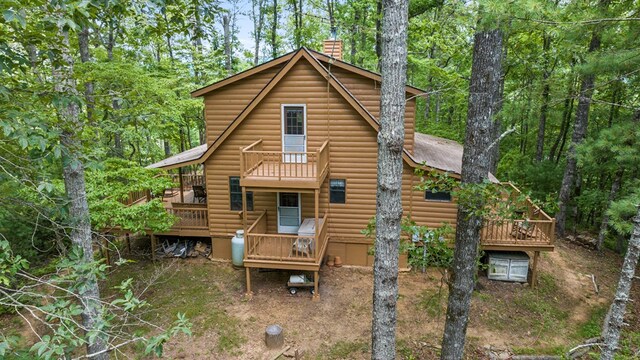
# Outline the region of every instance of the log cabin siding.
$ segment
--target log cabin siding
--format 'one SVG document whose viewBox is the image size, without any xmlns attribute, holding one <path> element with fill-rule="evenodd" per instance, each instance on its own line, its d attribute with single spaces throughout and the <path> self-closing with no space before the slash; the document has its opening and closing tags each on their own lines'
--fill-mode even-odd
<svg viewBox="0 0 640 360">
<path fill-rule="evenodd" d="M 380 84 L 378 81 L 362 76 L 341 68 L 333 67 L 331 72 L 356 98 L 376 119 L 379 119 L 380 109 Z M 413 154 L 413 146 L 415 126 L 415 108 L 416 100 L 412 95 L 407 93 L 407 98 L 412 98 L 406 103 L 405 114 L 405 147 L 409 152 Z"/>
<path fill-rule="evenodd" d="M 208 93 L 204 96 L 204 117 L 206 125 L 206 140 L 207 144 L 211 144 L 230 124 L 282 67 L 281 65 L 266 69 L 247 78 L 242 79 L 223 87 Z"/>
<path fill-rule="evenodd" d="M 329 237 L 328 254 L 341 256 L 346 264 L 359 265 L 371 265 L 372 257 L 367 253 L 372 242 L 360 233 L 375 214 L 377 183 L 377 132 L 331 87 L 327 87 L 327 81 L 305 59 L 301 59 L 206 161 L 205 166 L 208 195 L 208 211 L 211 237 L 221 246 L 215 247 L 223 252 L 213 256 L 226 257 L 229 250 L 222 234 L 231 234 L 242 227 L 241 211 L 230 210 L 229 197 L 229 176 L 240 176 L 240 149 L 262 138 L 263 151 L 281 151 L 282 104 L 305 104 L 307 116 L 307 151 L 315 151 L 326 139 L 330 139 L 330 173 L 321 188 L 319 205 L 320 217 L 328 209 L 330 214 L 328 228 Z M 439 208 L 450 209 L 440 204 L 430 208 L 419 191 L 412 191 L 413 169 L 405 163 L 403 179 L 403 200 L 405 213 L 411 211 L 410 203 L 416 203 L 414 218 L 421 223 L 436 225 L 452 216 L 437 214 Z M 262 211 L 266 209 L 268 233 L 277 233 L 277 201 L 275 192 L 254 191 L 254 210 L 247 213 L 248 225 L 254 222 Z M 329 204 L 328 179 L 346 179 L 346 204 Z M 301 193 L 302 218 L 314 218 L 314 193 Z M 217 115 L 207 117 L 207 127 L 214 119 L 218 130 L 208 132 L 209 136 L 224 129 L 221 125 L 223 118 Z M 367 91 L 354 86 L 358 81 L 371 83 L 370 79 L 364 78 L 351 82 L 351 90 L 357 98 L 361 100 L 361 93 Z M 217 104 L 225 103 L 224 95 L 218 94 Z M 250 89 L 258 89 L 263 79 L 256 85 L 243 85 Z M 369 100 L 368 105 L 380 109 L 372 104 L 380 100 Z M 236 97 L 237 89 L 229 93 Z M 210 100 L 205 105 L 210 106 L 214 101 Z"/>
<path fill-rule="evenodd" d="M 376 173 L 377 159 L 377 134 L 365 120 L 332 88 L 327 92 L 326 80 L 311 67 L 305 60 L 301 60 L 247 117 L 210 157 L 205 164 L 209 203 L 209 221 L 212 233 L 230 233 L 242 227 L 242 221 L 238 211 L 230 211 L 228 180 L 229 176 L 239 176 L 239 149 L 259 139 L 263 139 L 263 151 L 281 151 L 281 104 L 306 104 L 307 114 L 308 151 L 315 151 L 326 139 L 330 138 L 330 151 L 331 165 L 329 178 L 347 179 L 347 204 L 331 204 L 329 233 L 332 238 L 347 238 L 365 241 L 360 233 L 375 212 Z M 276 195 L 272 192 L 254 192 L 254 210 L 247 215 L 250 224 L 264 208 L 268 210 L 269 232 L 276 232 Z M 303 217 L 314 217 L 314 203 L 313 194 L 304 193 L 301 200 Z M 322 186 L 319 208 L 322 214 L 328 205 L 328 180 Z"/>
<path fill-rule="evenodd" d="M 403 172 L 403 200 L 404 216 L 410 216 L 419 225 L 424 225 L 433 228 L 441 226 L 442 223 L 448 223 L 455 229 L 457 218 L 457 204 L 453 201 L 431 201 L 425 200 L 425 192 L 415 188 L 420 182 L 420 178 L 414 174 L 414 169 L 408 166 L 405 162 Z"/>
</svg>

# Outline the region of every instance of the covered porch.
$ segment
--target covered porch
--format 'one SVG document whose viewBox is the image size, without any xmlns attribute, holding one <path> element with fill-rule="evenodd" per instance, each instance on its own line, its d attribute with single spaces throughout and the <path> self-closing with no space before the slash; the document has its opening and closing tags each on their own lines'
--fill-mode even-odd
<svg viewBox="0 0 640 360">
<path fill-rule="evenodd" d="M 318 282 L 319 278 L 319 271 L 326 253 L 328 242 L 328 212 L 324 211 L 321 214 L 319 203 L 320 189 L 262 189 L 242 187 L 243 214 L 246 214 L 247 204 L 247 191 L 254 191 L 268 192 L 273 194 L 277 205 L 275 209 L 261 211 L 256 219 L 250 222 L 243 216 L 244 238 L 244 251 L 243 262 L 246 273 L 246 293 L 251 297 L 251 268 L 261 268 L 313 272 L 313 287 L 314 300 L 319 298 Z M 303 213 L 301 200 L 303 194 L 308 195 L 313 194 L 314 202 L 306 204 Z"/>
<path fill-rule="evenodd" d="M 169 231 L 154 235 L 192 236 L 201 237 L 210 237 L 208 220 L 207 193 L 204 165 L 199 160 L 207 149 L 207 145 L 203 144 L 170 157 L 148 166 L 148 168 L 161 169 L 167 172 L 161 176 L 166 176 L 172 180 L 173 185 L 163 191 L 162 200 L 164 207 L 168 213 L 175 216 L 177 220 Z"/>
</svg>

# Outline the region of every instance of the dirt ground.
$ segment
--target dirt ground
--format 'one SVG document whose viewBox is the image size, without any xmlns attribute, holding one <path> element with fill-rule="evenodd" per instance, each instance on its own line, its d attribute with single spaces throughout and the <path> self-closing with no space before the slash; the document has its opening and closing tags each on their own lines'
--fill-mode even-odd
<svg viewBox="0 0 640 360">
<path fill-rule="evenodd" d="M 167 355 L 172 358 L 205 358 L 213 356 L 219 359 L 266 359 L 271 357 L 264 344 L 264 329 L 271 324 L 279 324 L 284 328 L 286 344 L 307 358 L 348 359 L 370 358 L 369 347 L 371 316 L 372 270 L 364 268 L 323 268 L 321 274 L 320 301 L 312 301 L 312 295 L 305 291 L 292 297 L 285 286 L 289 273 L 277 271 L 267 272 L 254 271 L 252 277 L 254 295 L 250 301 L 244 298 L 244 271 L 231 269 L 230 264 L 191 260 L 177 264 L 177 273 L 184 271 L 191 273 L 202 267 L 211 268 L 210 277 L 197 279 L 215 284 L 224 295 L 222 307 L 236 328 L 237 344 L 221 351 L 219 329 L 215 326 L 190 339 L 178 339 L 167 346 Z M 481 275 L 473 300 L 468 334 L 470 358 L 478 358 L 489 349 L 514 353 L 560 354 L 587 338 L 589 321 L 599 321 L 612 296 L 618 275 L 621 259 L 613 253 L 602 254 L 559 241 L 556 251 L 542 255 L 540 271 L 540 284 L 535 290 L 520 284 L 490 281 Z M 444 326 L 447 290 L 442 283 L 442 273 L 435 268 L 426 273 L 416 272 L 402 273 L 399 278 L 398 325 L 399 355 L 405 358 L 436 358 Z M 590 274 L 594 275 L 600 292 L 596 293 Z M 203 304 L 203 312 L 212 304 Z"/>
<path fill-rule="evenodd" d="M 264 344 L 264 331 L 269 324 L 280 324 L 284 330 L 287 355 L 293 356 L 296 349 L 303 359 L 370 359 L 372 272 L 369 268 L 321 268 L 320 301 L 312 301 L 312 295 L 305 290 L 291 296 L 285 286 L 289 273 L 277 271 L 252 272 L 253 297 L 249 300 L 244 297 L 244 270 L 234 270 L 229 263 L 216 262 L 201 258 L 182 260 L 165 259 L 154 265 L 146 259 L 122 266 L 114 271 L 105 287 L 109 287 L 134 274 L 136 280 L 144 281 L 160 269 L 165 269 L 160 282 L 149 289 L 144 298 L 153 306 L 145 316 L 152 322 L 168 325 L 178 311 L 186 314 L 193 323 L 193 337 L 180 336 L 171 340 L 165 347 L 165 357 L 173 359 L 273 359 L 277 352 L 269 352 Z M 618 255 L 608 252 L 601 254 L 559 240 L 555 252 L 541 255 L 539 287 L 532 289 L 527 285 L 489 280 L 482 274 L 473 297 L 466 352 L 470 359 L 487 358 L 490 350 L 497 354 L 562 354 L 568 349 L 597 334 L 617 282 L 621 259 Z M 429 359 L 437 357 L 445 320 L 447 292 L 438 269 L 430 269 L 425 273 L 418 271 L 399 274 L 400 293 L 398 301 L 398 359 Z M 640 306 L 632 306 L 628 312 L 629 332 L 640 332 Z M 635 304 L 640 303 L 640 282 L 636 281 L 634 288 Z M 591 278 L 592 273 L 599 288 L 597 294 Z M 127 349 L 128 355 L 135 356 L 136 348 Z M 632 345 L 640 349 L 640 342 Z"/>
</svg>

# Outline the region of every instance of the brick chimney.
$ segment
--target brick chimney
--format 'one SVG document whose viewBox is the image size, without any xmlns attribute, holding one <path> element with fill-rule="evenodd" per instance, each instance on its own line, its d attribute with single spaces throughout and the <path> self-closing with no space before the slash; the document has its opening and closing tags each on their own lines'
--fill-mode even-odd
<svg viewBox="0 0 640 360">
<path fill-rule="evenodd" d="M 325 40 L 323 44 L 323 53 L 324 53 L 329 56 L 339 60 L 342 60 L 342 54 L 343 44 L 342 40 Z"/>
</svg>

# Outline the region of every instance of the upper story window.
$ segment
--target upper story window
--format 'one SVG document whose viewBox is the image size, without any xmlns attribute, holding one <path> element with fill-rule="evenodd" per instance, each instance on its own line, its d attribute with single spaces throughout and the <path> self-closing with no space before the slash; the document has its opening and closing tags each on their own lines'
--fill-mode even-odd
<svg viewBox="0 0 640 360">
<path fill-rule="evenodd" d="M 346 203 L 346 179 L 330 179 L 329 183 L 330 191 L 330 203 L 342 203 L 342 204 Z"/>
<path fill-rule="evenodd" d="M 451 196 L 450 192 L 446 191 L 440 191 L 436 192 L 436 191 L 427 190 L 426 192 L 425 190 L 425 200 L 431 201 L 435 201 L 450 202 L 451 200 Z"/>
<path fill-rule="evenodd" d="M 283 107 L 284 117 L 284 133 L 287 135 L 305 135 L 304 113 L 305 111 L 304 106 L 292 105 L 286 105 Z"/>
<path fill-rule="evenodd" d="M 229 183 L 230 205 L 230 210 L 243 210 L 242 201 L 242 190 L 239 184 L 240 182 L 240 177 L 231 176 L 233 177 L 229 177 Z M 253 211 L 253 192 L 246 192 L 247 204 L 247 211 Z"/>
</svg>

